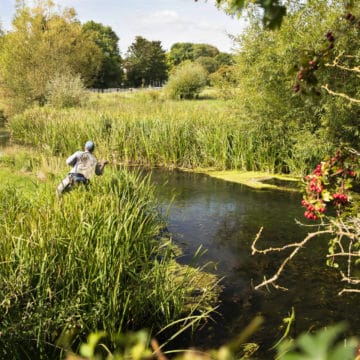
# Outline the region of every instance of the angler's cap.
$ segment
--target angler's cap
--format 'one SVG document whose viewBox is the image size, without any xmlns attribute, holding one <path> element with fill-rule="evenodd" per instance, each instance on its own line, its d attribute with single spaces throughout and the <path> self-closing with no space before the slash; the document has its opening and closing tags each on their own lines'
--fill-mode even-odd
<svg viewBox="0 0 360 360">
<path fill-rule="evenodd" d="M 91 141 L 87 141 L 85 144 L 85 150 L 90 151 L 88 152 L 93 152 L 94 148 L 95 148 L 95 144 Z"/>
</svg>

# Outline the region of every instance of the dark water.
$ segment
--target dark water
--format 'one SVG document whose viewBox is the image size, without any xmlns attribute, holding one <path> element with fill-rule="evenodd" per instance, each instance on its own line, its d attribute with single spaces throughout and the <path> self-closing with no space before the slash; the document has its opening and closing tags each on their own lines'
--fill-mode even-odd
<svg viewBox="0 0 360 360">
<path fill-rule="evenodd" d="M 307 228 L 297 225 L 294 218 L 303 219 L 299 193 L 274 191 L 254 190 L 244 186 L 215 179 L 202 175 L 178 172 L 154 171 L 151 176 L 157 188 L 157 196 L 165 209 L 171 202 L 169 213 L 169 231 L 173 233 L 176 241 L 182 248 L 185 254 L 178 260 L 187 263 L 191 262 L 192 256 L 201 244 L 207 251 L 201 259 L 201 263 L 212 262 L 207 270 L 224 277 L 219 314 L 214 316 L 216 321 L 208 324 L 203 331 L 196 334 L 193 339 L 183 339 L 187 344 L 201 348 L 216 348 L 226 343 L 240 333 L 256 315 L 262 315 L 265 320 L 264 325 L 247 341 L 260 343 L 259 358 L 270 359 L 275 355 L 268 350 L 282 335 L 284 331 L 283 318 L 287 317 L 294 306 L 296 319 L 291 328 L 291 335 L 296 336 L 303 332 L 346 320 L 349 324 L 348 334 L 356 334 L 360 327 L 360 311 L 358 310 L 356 297 L 347 295 L 340 297 L 336 294 L 341 288 L 337 271 L 325 266 L 325 258 L 327 239 L 315 239 L 286 269 L 279 281 L 280 285 L 286 286 L 290 291 L 285 292 L 272 288 L 254 291 L 252 287 L 262 281 L 264 275 L 272 276 L 284 255 L 280 254 L 251 256 L 251 244 L 260 227 L 265 227 L 258 246 L 278 245 L 301 240 L 306 236 Z"/>
<path fill-rule="evenodd" d="M 8 143 L 9 137 L 10 136 L 8 130 L 0 126 L 0 146 L 4 146 Z"/>
</svg>

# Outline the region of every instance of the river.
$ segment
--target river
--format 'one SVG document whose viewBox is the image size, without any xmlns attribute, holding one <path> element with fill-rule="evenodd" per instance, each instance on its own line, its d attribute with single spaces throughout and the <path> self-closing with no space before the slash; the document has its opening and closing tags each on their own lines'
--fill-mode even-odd
<svg viewBox="0 0 360 360">
<path fill-rule="evenodd" d="M 282 258 L 283 254 L 251 256 L 251 244 L 261 226 L 265 227 L 258 248 L 298 241 L 305 237 L 309 228 L 295 224 L 295 219 L 303 220 L 300 193 L 274 191 L 254 190 L 242 185 L 219 180 L 203 175 L 174 171 L 165 171 L 157 170 L 152 172 L 152 180 L 155 185 L 157 196 L 164 211 L 171 205 L 168 215 L 168 229 L 173 235 L 175 242 L 180 245 L 184 253 L 178 261 L 189 264 L 193 255 L 200 245 L 207 250 L 201 259 L 201 264 L 212 263 L 206 268 L 224 278 L 222 282 L 224 289 L 222 293 L 219 314 L 214 316 L 216 322 L 211 322 L 191 339 L 182 339 L 184 346 L 193 346 L 201 348 L 216 348 L 226 343 L 240 333 L 257 314 L 265 318 L 264 324 L 248 341 L 260 344 L 259 356 L 264 359 L 272 358 L 273 354 L 268 350 L 284 333 L 285 326 L 283 319 L 289 315 L 294 306 L 296 320 L 292 324 L 290 335 L 297 336 L 302 332 L 318 328 L 345 320 L 349 325 L 348 335 L 358 334 L 360 318 L 357 305 L 358 297 L 349 295 L 337 296 L 341 286 L 338 273 L 334 270 L 325 266 L 325 256 L 327 249 L 327 239 L 315 239 L 286 269 L 279 282 L 290 290 L 285 292 L 272 287 L 256 292 L 252 287 L 262 281 L 264 275 L 272 276 Z"/>
</svg>

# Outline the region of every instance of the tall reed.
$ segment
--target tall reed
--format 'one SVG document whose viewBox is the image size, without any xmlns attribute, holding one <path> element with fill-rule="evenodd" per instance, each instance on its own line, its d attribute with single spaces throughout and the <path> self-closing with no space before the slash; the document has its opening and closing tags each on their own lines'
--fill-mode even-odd
<svg viewBox="0 0 360 360">
<path fill-rule="evenodd" d="M 53 183 L 35 185 L 36 191 L 30 196 L 10 183 L 0 185 L 0 229 L 1 233 L 0 252 L 0 347 L 2 356 L 13 359 L 36 358 L 55 359 L 59 352 L 57 348 L 67 349 L 72 348 L 91 331 L 102 329 L 114 336 L 125 330 L 145 328 L 157 330 L 186 314 L 206 307 L 205 301 L 192 306 L 191 310 L 185 308 L 186 294 L 191 288 L 193 280 L 190 276 L 175 277 L 173 269 L 174 264 L 171 241 L 161 235 L 164 224 L 164 220 L 153 198 L 149 179 L 123 171 L 117 172 L 108 171 L 100 181 L 91 183 L 91 191 L 80 188 L 60 198 L 55 197 Z"/>
<path fill-rule="evenodd" d="M 190 168 L 203 167 L 214 167 L 220 169 L 260 170 L 272 172 L 278 172 L 287 167 L 295 173 L 297 167 L 302 168 L 306 167 L 307 158 L 300 158 L 306 153 L 301 153 L 296 150 L 296 129 L 287 129 L 285 135 L 281 127 L 273 126 L 266 127 L 242 116 L 230 102 L 218 100 L 182 101 L 152 101 L 142 97 L 129 97 L 119 94 L 94 95 L 91 103 L 86 108 L 61 110 L 46 108 L 32 109 L 11 119 L 8 125 L 16 142 L 32 144 L 48 154 L 67 155 L 84 144 L 89 137 L 96 142 L 100 153 L 119 162 L 132 163 L 153 166 L 186 167 Z"/>
</svg>

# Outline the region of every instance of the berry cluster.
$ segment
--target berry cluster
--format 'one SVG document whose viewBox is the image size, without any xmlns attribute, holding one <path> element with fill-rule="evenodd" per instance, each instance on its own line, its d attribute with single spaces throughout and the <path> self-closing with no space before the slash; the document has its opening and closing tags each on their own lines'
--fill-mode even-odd
<svg viewBox="0 0 360 360">
<path fill-rule="evenodd" d="M 311 175 L 307 175 L 304 179 L 304 195 L 301 202 L 302 206 L 306 208 L 304 215 L 307 219 L 316 220 L 324 216 L 327 206 L 333 206 L 336 210 L 339 216 L 346 206 L 350 204 L 351 198 L 349 192 L 352 186 L 352 183 L 357 174 L 353 169 L 356 165 L 356 160 L 353 154 L 348 151 L 338 151 L 335 156 L 328 159 L 318 164 Z"/>
<path fill-rule="evenodd" d="M 330 44 L 328 48 L 331 49 L 333 49 L 335 40 L 335 37 L 334 37 L 332 32 L 330 30 L 328 33 L 327 31 L 326 37 Z"/>
<path fill-rule="evenodd" d="M 327 41 L 322 50 L 315 52 L 307 51 L 303 54 L 302 59 L 302 63 L 297 66 L 298 70 L 296 76 L 296 81 L 294 87 L 294 93 L 305 92 L 305 85 L 309 86 L 313 91 L 318 81 L 315 73 L 324 62 L 327 57 L 334 47 L 335 37 L 332 31 L 328 31 L 325 36 Z M 318 91 L 314 92 L 319 95 Z"/>
<path fill-rule="evenodd" d="M 348 13 L 345 15 L 345 19 L 349 21 L 350 24 L 355 25 L 357 22 L 357 24 L 360 28 L 360 21 L 357 21 L 357 19 L 352 13 Z"/>
<path fill-rule="evenodd" d="M 306 89 L 312 93 L 320 96 L 320 92 L 316 89 L 316 85 L 318 81 L 317 77 L 315 72 L 327 61 L 328 57 L 332 52 L 334 48 L 335 41 L 336 39 L 332 31 L 328 31 L 325 36 L 326 40 L 324 45 L 321 50 L 316 52 L 307 50 L 302 52 L 304 53 L 301 56 L 301 63 L 294 66 L 297 72 L 296 76 L 296 80 L 293 88 L 295 93 L 306 93 Z M 360 21 L 358 17 L 348 11 L 343 17 L 346 21 L 347 20 L 350 26 L 357 26 L 360 30 Z"/>
</svg>

